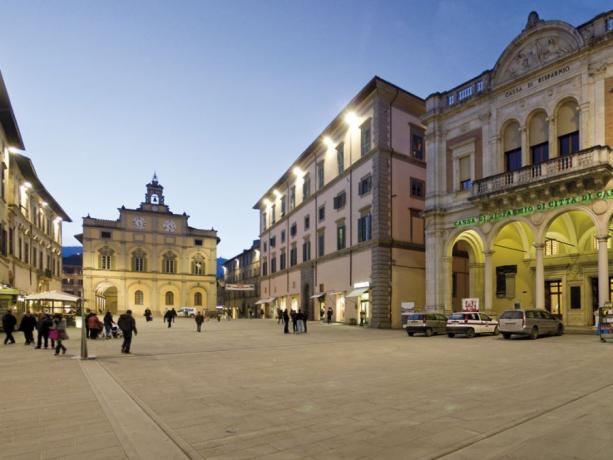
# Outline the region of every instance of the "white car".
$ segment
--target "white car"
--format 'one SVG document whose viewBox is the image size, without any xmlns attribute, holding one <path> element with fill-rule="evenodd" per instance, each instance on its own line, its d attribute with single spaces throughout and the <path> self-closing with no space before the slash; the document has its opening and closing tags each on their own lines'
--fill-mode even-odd
<svg viewBox="0 0 613 460">
<path fill-rule="evenodd" d="M 190 317 L 194 318 L 197 313 L 197 309 L 193 307 L 184 307 L 179 309 L 177 313 L 178 315 L 179 316 Z"/>
<path fill-rule="evenodd" d="M 484 313 L 476 312 L 456 312 L 449 317 L 446 328 L 448 337 L 451 338 L 458 334 L 462 334 L 468 337 L 474 337 L 475 335 L 488 334 L 498 335 L 499 331 L 498 326 L 498 322 L 494 320 Z"/>
</svg>

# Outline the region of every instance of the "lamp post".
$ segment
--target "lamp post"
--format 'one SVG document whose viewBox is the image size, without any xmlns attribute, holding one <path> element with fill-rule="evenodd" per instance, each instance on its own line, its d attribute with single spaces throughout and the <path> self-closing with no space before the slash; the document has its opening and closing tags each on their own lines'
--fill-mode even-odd
<svg viewBox="0 0 613 460">
<path fill-rule="evenodd" d="M 97 358 L 94 356 L 89 356 L 87 347 L 86 326 L 86 322 L 84 304 L 87 300 L 80 298 L 77 301 L 77 308 L 80 308 L 81 314 L 81 347 L 80 360 L 91 360 Z"/>
</svg>

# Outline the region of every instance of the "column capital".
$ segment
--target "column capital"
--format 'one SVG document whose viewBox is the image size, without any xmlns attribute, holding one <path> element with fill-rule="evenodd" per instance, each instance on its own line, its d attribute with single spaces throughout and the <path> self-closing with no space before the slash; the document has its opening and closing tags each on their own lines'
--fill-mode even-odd
<svg viewBox="0 0 613 460">
<path fill-rule="evenodd" d="M 545 247 L 545 243 L 536 243 L 536 242 L 532 244 L 534 246 L 536 250 L 543 250 Z"/>
<path fill-rule="evenodd" d="M 495 251 L 491 250 L 484 250 L 483 253 L 486 258 L 489 257 L 493 256 L 495 253 Z"/>
<path fill-rule="evenodd" d="M 596 236 L 596 240 L 599 242 L 603 242 L 606 243 L 610 237 L 610 235 L 608 234 L 606 235 L 600 235 Z"/>
</svg>

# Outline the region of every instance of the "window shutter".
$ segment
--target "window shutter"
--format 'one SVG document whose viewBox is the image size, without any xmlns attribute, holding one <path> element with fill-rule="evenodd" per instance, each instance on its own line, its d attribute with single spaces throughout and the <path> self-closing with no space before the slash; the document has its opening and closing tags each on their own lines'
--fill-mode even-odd
<svg viewBox="0 0 613 460">
<path fill-rule="evenodd" d="M 466 180 L 470 180 L 471 178 L 470 156 L 462 157 L 459 161 L 459 166 L 460 182 L 462 182 Z"/>
</svg>

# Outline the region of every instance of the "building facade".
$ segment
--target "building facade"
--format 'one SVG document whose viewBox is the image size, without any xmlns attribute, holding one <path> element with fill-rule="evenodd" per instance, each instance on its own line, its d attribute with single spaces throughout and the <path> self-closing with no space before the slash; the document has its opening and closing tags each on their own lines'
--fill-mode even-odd
<svg viewBox="0 0 613 460">
<path fill-rule="evenodd" d="M 254 206 L 260 213 L 261 267 L 260 302 L 267 317 L 272 317 L 276 309 L 303 309 L 311 319 L 319 319 L 321 310 L 332 309 L 334 321 L 380 328 L 399 327 L 401 302 L 414 302 L 416 306 L 424 306 L 425 259 L 423 210 L 426 190 L 426 158 L 424 148 L 424 129 L 419 118 L 424 112 L 424 100 L 375 76 L 321 134 L 291 165 L 285 174 L 271 186 Z"/>
<path fill-rule="evenodd" d="M 163 314 L 165 310 L 187 306 L 214 311 L 216 306 L 216 250 L 219 239 L 215 230 L 196 229 L 188 225 L 189 215 L 172 213 L 166 204 L 162 186 L 154 175 L 153 180 L 148 184 L 144 202 L 136 209 L 120 208 L 118 220 L 106 220 L 89 217 L 83 218 L 83 234 L 76 236 L 83 243 L 83 288 L 87 309 L 117 313 L 130 309 L 139 316 L 148 308 L 156 314 Z"/>
<path fill-rule="evenodd" d="M 223 306 L 229 311 L 233 318 L 261 317 L 261 310 L 258 303 L 261 300 L 259 292 L 260 266 L 260 240 L 255 240 L 250 248 L 224 262 L 224 297 Z"/>
<path fill-rule="evenodd" d="M 78 297 L 83 298 L 83 254 L 74 254 L 63 258 L 63 268 L 62 291 Z"/>
<path fill-rule="evenodd" d="M 573 326 L 593 325 L 595 308 L 612 298 L 613 280 L 609 277 L 613 204 L 613 152 L 613 12 L 609 11 L 577 27 L 561 21 L 540 19 L 537 13 L 532 12 L 524 29 L 505 49 L 493 68 L 448 91 L 431 95 L 426 99 L 426 148 L 429 153 L 426 217 L 427 274 L 426 307 L 448 311 L 461 309 L 461 298 L 478 298 L 481 309 L 496 315 L 508 308 L 527 307 L 545 308 L 562 316 L 565 324 Z"/>
</svg>

